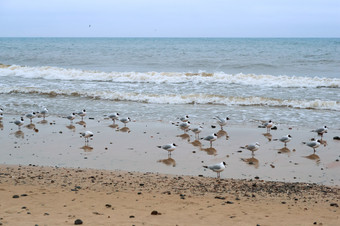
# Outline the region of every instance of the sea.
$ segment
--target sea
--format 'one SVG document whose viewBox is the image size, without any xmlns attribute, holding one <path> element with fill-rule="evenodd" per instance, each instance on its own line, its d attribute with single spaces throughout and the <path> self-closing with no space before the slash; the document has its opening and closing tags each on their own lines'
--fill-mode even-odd
<svg viewBox="0 0 340 226">
<path fill-rule="evenodd" d="M 230 118 L 230 123 L 237 125 L 257 124 L 262 121 L 272 120 L 276 124 L 317 128 L 325 125 L 336 129 L 340 129 L 340 38 L 0 38 L 0 106 L 6 114 L 21 115 L 34 111 L 38 111 L 46 107 L 51 115 L 64 116 L 86 109 L 89 117 L 100 117 L 116 112 L 127 116 L 136 121 L 175 121 L 179 116 L 187 115 L 195 122 L 213 122 L 216 115 Z"/>
</svg>

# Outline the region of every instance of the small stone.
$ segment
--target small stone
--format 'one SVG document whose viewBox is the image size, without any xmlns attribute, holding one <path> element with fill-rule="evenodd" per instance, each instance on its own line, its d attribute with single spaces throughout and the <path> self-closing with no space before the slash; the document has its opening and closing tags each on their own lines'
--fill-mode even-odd
<svg viewBox="0 0 340 226">
<path fill-rule="evenodd" d="M 151 215 L 158 215 L 159 214 L 158 211 L 154 210 L 151 212 Z"/>
<path fill-rule="evenodd" d="M 19 198 L 19 195 L 13 195 L 12 198 Z"/>
<path fill-rule="evenodd" d="M 106 204 L 105 207 L 107 208 L 111 208 L 113 206 L 110 204 Z"/>
<path fill-rule="evenodd" d="M 340 140 L 340 137 L 338 136 L 333 137 L 334 140 Z"/>
<path fill-rule="evenodd" d="M 83 223 L 84 222 L 80 219 L 76 219 L 74 223 L 76 225 L 82 225 Z"/>
<path fill-rule="evenodd" d="M 130 216 L 128 217 L 130 218 L 134 218 L 136 217 L 132 215 Z"/>
<path fill-rule="evenodd" d="M 226 204 L 233 204 L 233 202 L 231 201 L 227 201 Z"/>
<path fill-rule="evenodd" d="M 330 203 L 330 206 L 335 207 L 339 207 L 337 203 Z"/>
<path fill-rule="evenodd" d="M 253 178 L 258 179 L 259 179 L 259 176 L 256 176 Z"/>
</svg>

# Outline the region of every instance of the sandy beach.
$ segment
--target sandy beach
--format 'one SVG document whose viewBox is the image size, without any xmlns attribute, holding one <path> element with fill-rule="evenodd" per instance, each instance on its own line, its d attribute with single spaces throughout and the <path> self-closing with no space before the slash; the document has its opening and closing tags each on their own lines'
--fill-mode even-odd
<svg viewBox="0 0 340 226">
<path fill-rule="evenodd" d="M 340 178 L 338 172 L 339 166 L 339 141 L 332 139 L 340 130 L 331 130 L 323 137 L 323 145 L 319 147 L 315 153 L 303 143 L 319 136 L 310 129 L 277 125 L 277 129 L 267 134 L 265 129 L 247 125 L 229 125 L 222 131 L 218 125 L 208 124 L 200 124 L 204 127 L 201 137 L 214 133 L 219 135 L 211 148 L 208 141 L 196 138 L 192 132 L 185 133 L 173 122 L 142 122 L 134 119 L 125 127 L 120 121 L 115 125 L 105 116 L 96 118 L 89 116 L 81 123 L 78 117 L 72 125 L 62 116 L 35 119 L 31 125 L 27 122 L 20 131 L 13 123 L 15 116 L 6 116 L 2 122 L 1 137 L 0 197 L 2 201 L 0 205 L 0 224 L 5 225 L 74 225 L 78 218 L 85 225 L 211 225 L 215 224 L 228 225 L 339 225 L 339 190 Z M 216 179 L 216 173 L 202 167 L 222 161 L 227 162 L 227 168 L 221 174 L 221 180 Z M 239 147 L 255 141 L 261 142 L 261 147 L 252 157 L 250 152 Z M 156 146 L 175 142 L 179 146 L 171 155 Z M 79 133 L 90 129 L 94 134 L 87 145 Z M 289 133 L 293 138 L 286 148 L 277 139 Z"/>
</svg>

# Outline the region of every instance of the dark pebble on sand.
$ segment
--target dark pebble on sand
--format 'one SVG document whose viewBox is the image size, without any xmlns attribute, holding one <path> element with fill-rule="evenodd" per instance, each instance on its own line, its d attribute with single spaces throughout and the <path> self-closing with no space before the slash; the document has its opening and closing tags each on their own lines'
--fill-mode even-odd
<svg viewBox="0 0 340 226">
<path fill-rule="evenodd" d="M 225 200 L 225 197 L 217 196 L 215 196 L 215 199 L 218 199 Z"/>
<path fill-rule="evenodd" d="M 231 201 L 227 201 L 226 204 L 233 204 L 233 202 Z"/>
<path fill-rule="evenodd" d="M 19 198 L 19 195 L 13 195 L 12 198 Z"/>
<path fill-rule="evenodd" d="M 130 218 L 134 218 L 136 217 L 132 215 L 130 216 L 128 217 Z"/>
<path fill-rule="evenodd" d="M 161 215 L 161 213 L 157 212 L 159 211 L 153 210 L 151 213 L 151 215 Z"/>
<path fill-rule="evenodd" d="M 105 207 L 107 208 L 111 208 L 113 206 L 110 204 L 106 204 Z"/>
<path fill-rule="evenodd" d="M 216 128 L 216 126 L 212 125 L 211 124 L 211 128 Z"/>
<path fill-rule="evenodd" d="M 256 179 L 260 179 L 259 176 L 255 176 L 254 178 Z"/>
<path fill-rule="evenodd" d="M 339 207 L 337 203 L 330 203 L 330 206 L 337 207 Z"/>
<path fill-rule="evenodd" d="M 83 221 L 80 219 L 76 219 L 74 223 L 75 225 L 79 225 L 83 224 Z"/>
<path fill-rule="evenodd" d="M 338 136 L 333 137 L 334 140 L 340 140 L 340 137 Z"/>
</svg>

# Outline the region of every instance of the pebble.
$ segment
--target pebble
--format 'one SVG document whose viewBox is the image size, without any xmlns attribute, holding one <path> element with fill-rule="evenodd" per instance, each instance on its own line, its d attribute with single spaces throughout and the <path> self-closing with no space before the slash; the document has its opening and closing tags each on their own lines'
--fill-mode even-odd
<svg viewBox="0 0 340 226">
<path fill-rule="evenodd" d="M 330 203 L 330 206 L 337 207 L 339 207 L 337 203 Z"/>
<path fill-rule="evenodd" d="M 84 222 L 80 219 L 76 219 L 74 223 L 76 225 L 82 225 L 83 223 Z"/>
<path fill-rule="evenodd" d="M 19 198 L 19 195 L 13 195 L 12 198 Z"/>
<path fill-rule="evenodd" d="M 161 215 L 161 213 L 157 212 L 159 211 L 153 210 L 151 213 L 151 215 Z"/>
</svg>

